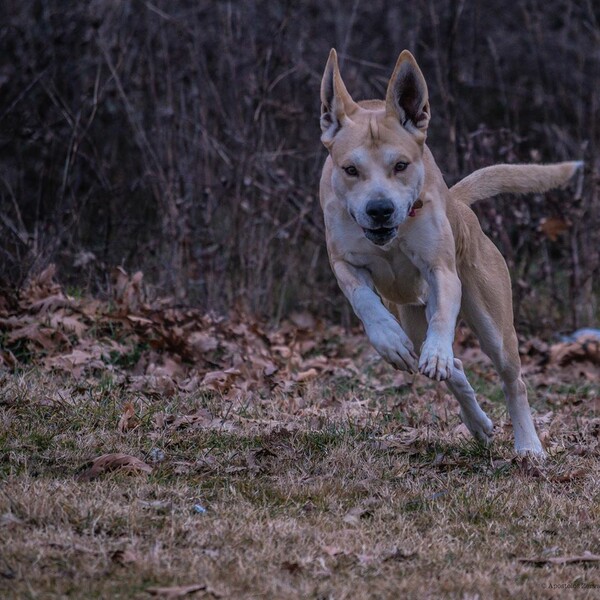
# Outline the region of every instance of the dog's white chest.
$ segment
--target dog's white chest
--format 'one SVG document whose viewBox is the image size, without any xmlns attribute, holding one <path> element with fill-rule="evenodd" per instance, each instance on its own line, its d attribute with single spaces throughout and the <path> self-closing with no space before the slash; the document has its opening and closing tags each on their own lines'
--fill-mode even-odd
<svg viewBox="0 0 600 600">
<path fill-rule="evenodd" d="M 428 286 L 418 270 L 410 260 L 401 250 L 395 242 L 394 247 L 387 251 L 381 251 L 374 253 L 349 252 L 345 258 L 352 264 L 359 267 L 366 268 L 370 273 L 378 293 L 385 299 L 398 304 L 415 304 L 426 305 L 428 295 Z"/>
</svg>

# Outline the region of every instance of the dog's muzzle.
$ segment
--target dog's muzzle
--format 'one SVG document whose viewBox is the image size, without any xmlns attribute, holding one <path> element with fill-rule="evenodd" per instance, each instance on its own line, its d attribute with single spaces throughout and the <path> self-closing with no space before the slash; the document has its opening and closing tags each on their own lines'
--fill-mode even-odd
<svg viewBox="0 0 600 600">
<path fill-rule="evenodd" d="M 363 228 L 364 233 L 368 240 L 377 245 L 380 246 L 384 245 L 393 239 L 397 234 L 397 227 L 380 227 L 382 228 L 371 229 Z"/>
<path fill-rule="evenodd" d="M 394 205 L 388 200 L 373 200 L 368 203 L 365 211 L 374 227 L 365 227 L 361 224 L 363 231 L 368 240 L 377 245 L 382 246 L 394 239 L 397 235 L 399 225 L 407 218 L 417 216 L 419 209 L 423 207 L 423 201 L 417 198 L 408 208 L 405 219 L 401 219 L 399 224 L 394 216 Z M 350 212 L 351 216 L 359 223 L 354 213 Z"/>
<path fill-rule="evenodd" d="M 397 235 L 397 226 L 392 226 L 394 220 L 393 217 L 395 210 L 394 204 L 388 198 L 377 198 L 369 201 L 366 206 L 366 214 L 373 225 L 371 228 L 362 227 L 366 237 L 372 242 L 377 245 L 383 245 L 387 243 Z"/>
</svg>

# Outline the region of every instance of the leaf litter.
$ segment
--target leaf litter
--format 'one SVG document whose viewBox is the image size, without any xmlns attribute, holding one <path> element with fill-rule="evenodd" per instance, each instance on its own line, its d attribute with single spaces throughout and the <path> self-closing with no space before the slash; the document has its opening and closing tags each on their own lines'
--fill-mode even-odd
<svg viewBox="0 0 600 600">
<path fill-rule="evenodd" d="M 234 403 L 248 406 L 278 398 L 289 413 L 303 417 L 306 423 L 318 427 L 323 415 L 334 413 L 341 419 L 370 420 L 373 410 L 366 411 L 361 395 L 398 396 L 398 392 L 412 390 L 416 380 L 411 376 L 388 368 L 373 352 L 360 329 L 347 331 L 306 312 L 294 312 L 275 329 L 241 311 L 233 311 L 226 317 L 175 304 L 171 298 L 150 298 L 141 272 L 130 274 L 120 267 L 113 270 L 111 293 L 104 299 L 70 296 L 57 281 L 55 265 L 51 265 L 29 280 L 15 297 L 0 297 L 0 367 L 10 370 L 31 364 L 53 372 L 67 374 L 86 384 L 108 374 L 126 393 L 169 398 L 179 394 L 204 394 L 216 396 L 222 406 Z M 528 384 L 542 390 L 549 406 L 585 402 L 591 410 L 600 410 L 599 396 L 565 395 L 561 389 L 566 383 L 600 383 L 600 337 L 586 328 L 551 344 L 535 337 L 521 342 L 521 354 Z M 201 408 L 187 414 L 153 414 L 155 431 L 201 429 L 221 432 L 298 430 L 298 421 L 275 419 L 250 419 L 239 410 L 223 416 Z M 417 454 L 428 444 L 428 430 L 423 428 L 423 417 L 413 424 L 409 417 L 402 427 L 374 434 L 369 443 L 375 449 Z M 560 420 L 551 409 L 544 417 L 535 417 L 543 440 L 549 452 L 563 452 L 566 446 L 581 446 L 588 455 L 599 453 L 598 443 L 582 444 L 575 438 L 566 440 Z M 470 331 L 458 326 L 455 351 L 478 377 L 497 385 L 493 371 Z M 136 430 L 144 416 L 144 409 L 126 400 L 116 428 L 124 436 Z M 305 401 L 313 385 L 330 385 L 318 404 Z M 422 401 L 444 404 L 444 396 L 431 389 L 421 392 Z M 557 474 L 556 481 L 566 482 L 580 478 L 578 470 Z M 356 394 L 339 397 L 335 384 L 351 385 Z M 597 418 L 579 420 L 579 428 L 600 428 Z M 457 425 L 453 434 L 471 438 L 463 425 Z M 71 401 L 62 398 L 47 398 L 48 405 Z M 499 421 L 496 427 L 510 432 L 510 423 Z M 456 466 L 451 459 L 445 459 L 444 466 Z"/>
<path fill-rule="evenodd" d="M 147 393 L 158 393 L 170 396 L 180 391 L 188 392 L 203 391 L 216 393 L 225 400 L 247 395 L 271 393 L 276 390 L 299 395 L 304 386 L 322 375 L 348 377 L 358 372 L 351 339 L 340 327 L 328 326 L 307 313 L 297 313 L 276 329 L 268 329 L 264 324 L 242 313 L 233 313 L 227 318 L 188 307 L 175 307 L 170 299 L 147 300 L 144 290 L 142 273 L 128 274 L 121 268 L 114 269 L 112 296 L 104 300 L 70 297 L 55 280 L 55 269 L 52 264 L 19 291 L 17 302 L 0 302 L 0 327 L 5 333 L 0 356 L 0 364 L 10 369 L 23 364 L 32 363 L 79 378 L 94 377 L 106 372 L 122 380 L 129 390 Z"/>
</svg>

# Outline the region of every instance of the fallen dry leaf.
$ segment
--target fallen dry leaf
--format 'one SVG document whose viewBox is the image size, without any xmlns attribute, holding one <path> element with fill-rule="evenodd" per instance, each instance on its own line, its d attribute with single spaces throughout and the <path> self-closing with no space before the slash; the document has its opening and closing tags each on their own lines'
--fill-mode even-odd
<svg viewBox="0 0 600 600">
<path fill-rule="evenodd" d="M 61 291 L 57 294 L 49 296 L 30 304 L 29 309 L 32 312 L 38 312 L 43 313 L 50 312 L 58 308 L 67 307 L 71 306 L 72 302 L 64 296 Z"/>
<path fill-rule="evenodd" d="M 528 558 L 519 558 L 518 561 L 522 563 L 540 566 L 546 564 L 553 564 L 560 565 L 576 563 L 595 562 L 600 562 L 600 555 L 595 555 L 585 551 L 583 555 L 575 556 L 544 557 Z"/>
<path fill-rule="evenodd" d="M 406 552 L 398 548 L 394 548 L 386 553 L 381 557 L 382 562 L 392 561 L 396 561 L 400 562 L 405 560 L 409 560 L 417 556 L 417 552 Z"/>
<path fill-rule="evenodd" d="M 600 364 L 600 342 L 597 338 L 582 336 L 575 341 L 553 344 L 550 348 L 550 362 L 555 365 L 564 366 L 575 361 L 589 361 L 594 364 Z"/>
<path fill-rule="evenodd" d="M 311 369 L 297 373 L 294 379 L 299 382 L 309 381 L 318 377 L 318 371 L 314 368 L 309 368 Z"/>
<path fill-rule="evenodd" d="M 558 217 L 548 217 L 542 219 L 539 226 L 541 231 L 553 242 L 557 240 L 560 234 L 569 229 L 570 223 Z"/>
<path fill-rule="evenodd" d="M 85 481 L 90 481 L 108 472 L 119 470 L 135 473 L 135 472 L 152 473 L 152 467 L 135 457 L 125 454 L 115 453 L 103 455 L 95 459 L 89 468 L 79 474 L 78 479 Z"/>
<path fill-rule="evenodd" d="M 146 318 L 136 315 L 134 315 L 130 314 L 132 315 L 127 315 L 126 317 L 128 321 L 135 325 L 144 326 L 151 326 L 155 323 L 150 319 Z"/>
<path fill-rule="evenodd" d="M 267 361 L 267 362 L 263 369 L 263 374 L 267 377 L 269 377 L 275 374 L 279 369 L 272 361 Z"/>
<path fill-rule="evenodd" d="M 241 370 L 234 368 L 230 368 L 225 370 L 213 371 L 207 373 L 202 381 L 201 385 L 208 389 L 216 391 L 223 391 L 232 384 L 236 377 L 241 376 Z"/>
<path fill-rule="evenodd" d="M 183 597 L 198 591 L 208 590 L 206 584 L 192 584 L 185 586 L 161 587 L 150 587 L 145 590 L 150 594 L 156 596 L 161 596 L 167 599 Z"/>
<path fill-rule="evenodd" d="M 315 317 L 310 313 L 305 311 L 303 312 L 292 312 L 289 317 L 292 322 L 300 329 L 307 330 L 315 330 L 317 323 Z"/>
<path fill-rule="evenodd" d="M 588 468 L 581 468 L 556 475 L 550 478 L 553 481 L 560 483 L 564 483 L 583 478 L 591 472 Z"/>
<path fill-rule="evenodd" d="M 172 378 L 165 376 L 159 376 L 149 375 L 147 376 L 135 376 L 130 378 L 131 381 L 130 386 L 132 390 L 146 393 L 147 394 L 160 394 L 170 398 L 176 393 L 177 389 L 176 383 Z"/>
<path fill-rule="evenodd" d="M 143 277 L 142 272 L 137 272 L 131 276 L 121 267 L 116 267 L 113 271 L 115 301 L 124 314 L 138 310 L 143 301 L 142 281 Z"/>
<path fill-rule="evenodd" d="M 138 425 L 138 421 L 135 417 L 135 410 L 134 406 L 132 402 L 127 402 L 124 406 L 123 413 L 119 421 L 118 426 L 118 431 L 121 433 L 125 433 L 133 429 Z"/>
<path fill-rule="evenodd" d="M 51 351 L 62 346 L 64 347 L 69 345 L 69 341 L 64 334 L 45 326 L 38 322 L 33 322 L 23 319 L 21 322 L 22 326 L 11 331 L 7 337 L 7 343 L 13 343 L 23 339 L 35 343 L 46 351 Z M 1 324 L 4 326 L 8 325 L 8 319 Z"/>
<path fill-rule="evenodd" d="M 62 294 L 60 287 L 54 280 L 56 269 L 55 264 L 50 264 L 40 273 L 30 278 L 21 292 L 21 302 L 28 304 L 32 304 L 41 299 L 45 299 Z"/>
<path fill-rule="evenodd" d="M 371 511 L 369 508 L 362 506 L 354 507 L 347 512 L 343 519 L 345 523 L 353 525 L 357 525 L 362 518 L 365 518 L 371 515 Z"/>
<path fill-rule="evenodd" d="M 66 314 L 62 309 L 51 316 L 49 322 L 52 327 L 56 329 L 61 329 L 68 333 L 73 333 L 78 337 L 82 337 L 88 327 L 76 316 Z"/>
<path fill-rule="evenodd" d="M 172 428 L 176 429 L 189 426 L 198 428 L 225 431 L 233 431 L 237 426 L 232 422 L 218 417 L 214 417 L 205 409 L 199 409 L 196 413 L 189 415 L 185 415 L 173 418 L 172 421 Z M 167 422 L 172 419 L 168 418 Z"/>
<path fill-rule="evenodd" d="M 204 332 L 197 332 L 190 333 L 188 340 L 189 344 L 193 350 L 193 352 L 197 354 L 201 357 L 215 350 L 219 347 L 218 339 L 211 334 Z"/>
<path fill-rule="evenodd" d="M 130 548 L 115 550 L 111 555 L 111 560 L 116 563 L 122 566 L 126 566 L 138 562 L 139 558 L 134 551 Z"/>
</svg>

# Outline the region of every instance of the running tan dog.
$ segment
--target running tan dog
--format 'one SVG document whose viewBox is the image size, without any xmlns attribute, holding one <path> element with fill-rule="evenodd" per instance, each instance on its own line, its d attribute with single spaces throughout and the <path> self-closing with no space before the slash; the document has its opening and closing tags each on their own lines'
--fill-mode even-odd
<svg viewBox="0 0 600 600">
<path fill-rule="evenodd" d="M 545 455 L 534 427 L 521 370 L 516 333 L 514 329 L 510 280 L 506 263 L 494 244 L 485 236 L 469 203 L 502 192 L 544 191 L 566 182 L 582 164 L 573 162 L 545 166 L 525 165 L 500 165 L 477 171 L 449 190 L 425 142 L 430 116 L 427 85 L 414 57 L 406 50 L 401 53 L 387 88 L 386 100 L 353 101 L 340 76 L 335 50 L 331 51 L 323 77 L 321 89 L 321 139 L 329 152 L 320 182 L 320 198 L 324 214 L 329 258 L 338 283 L 363 324 L 369 340 L 382 357 L 396 368 L 414 373 L 418 371 L 433 379 L 444 380 L 460 404 L 462 420 L 475 437 L 486 444 L 491 440 L 493 424 L 480 407 L 458 359 L 454 359 L 452 345 L 459 312 L 479 338 L 481 346 L 493 362 L 500 376 L 514 430 L 516 451 L 521 454 Z"/>
</svg>

